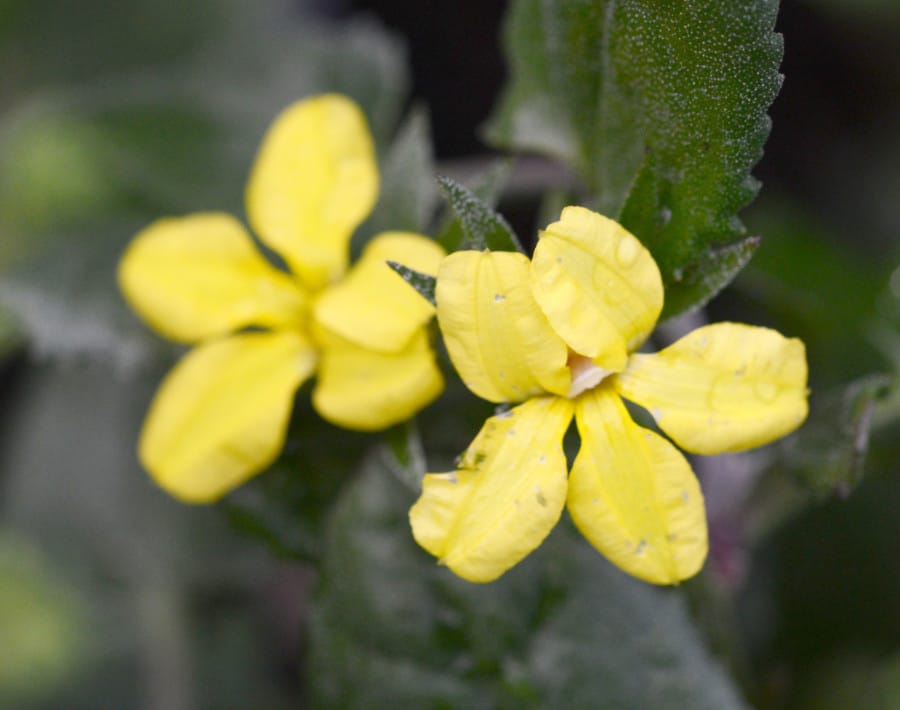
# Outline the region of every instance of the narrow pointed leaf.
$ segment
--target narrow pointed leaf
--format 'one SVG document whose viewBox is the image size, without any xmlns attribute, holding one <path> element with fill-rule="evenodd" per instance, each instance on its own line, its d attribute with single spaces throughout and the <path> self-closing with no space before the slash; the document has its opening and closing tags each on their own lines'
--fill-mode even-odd
<svg viewBox="0 0 900 710">
<path fill-rule="evenodd" d="M 436 277 L 415 270 L 407 267 L 394 261 L 387 261 L 388 265 L 396 272 L 417 292 L 433 306 L 436 304 L 435 294 L 436 282 Z"/>
<path fill-rule="evenodd" d="M 466 247 L 479 250 L 487 249 L 498 251 L 514 251 L 523 252 L 521 244 L 506 220 L 465 187 L 446 177 L 438 177 L 438 182 L 451 207 L 459 218 L 466 238 Z"/>
<path fill-rule="evenodd" d="M 491 208 L 495 208 L 508 181 L 512 168 L 512 160 L 498 160 L 480 174 L 473 182 L 471 192 L 487 206 Z M 461 249 L 466 237 L 461 220 L 451 212 L 437 239 L 448 253 Z"/>
</svg>

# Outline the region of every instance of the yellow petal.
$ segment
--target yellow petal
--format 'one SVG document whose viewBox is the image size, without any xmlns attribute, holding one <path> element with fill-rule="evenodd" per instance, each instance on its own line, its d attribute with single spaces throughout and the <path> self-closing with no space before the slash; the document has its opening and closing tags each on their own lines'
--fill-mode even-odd
<svg viewBox="0 0 900 710">
<path fill-rule="evenodd" d="M 528 284 L 528 260 L 524 255 L 512 252 L 490 252 L 460 251 L 452 254 L 441 262 L 437 280 L 436 295 L 438 320 L 450 358 L 467 387 L 478 396 L 493 402 L 518 401 L 546 392 L 566 395 L 571 379 L 566 365 L 568 353 L 565 343 L 555 334 L 532 296 Z"/>
<path fill-rule="evenodd" d="M 607 386 L 601 386 L 576 399 L 576 419 L 582 442 L 570 476 L 567 506 L 574 523 L 591 544 L 615 564 L 630 574 L 655 584 L 673 584 L 692 576 L 701 568 L 707 552 L 707 532 L 703 498 L 697 481 L 687 461 L 670 443 L 655 433 L 637 426 L 630 418 L 620 398 Z"/>
<path fill-rule="evenodd" d="M 395 353 L 383 353 L 359 346 L 336 335 L 323 332 L 317 334 L 322 346 L 321 358 L 313 402 L 320 415 L 333 423 L 348 429 L 367 431 L 380 430 L 408 419 L 436 398 L 443 389 L 443 381 L 425 329 L 420 329 L 402 350 Z"/>
<path fill-rule="evenodd" d="M 532 287 L 534 295 L 554 329 L 576 353 L 591 358 L 604 369 L 617 372 L 624 367 L 628 353 L 639 347 L 653 329 L 663 305 L 663 288 L 659 271 L 652 257 L 636 238 L 614 221 L 581 207 L 565 207 L 559 221 L 550 225 L 541 234 L 533 256 Z"/>
<path fill-rule="evenodd" d="M 377 236 L 368 244 L 361 257 L 343 280 L 327 289 L 316 301 L 314 315 L 320 325 L 361 346 L 385 352 L 397 351 L 404 348 L 411 338 L 434 314 L 434 307 L 407 284 L 402 277 L 387 265 L 388 260 L 398 262 L 410 268 L 435 277 L 445 250 L 435 242 L 418 234 L 399 232 L 387 232 Z"/>
<path fill-rule="evenodd" d="M 799 340 L 786 338 L 774 330 L 732 323 L 719 323 L 697 329 L 657 354 L 633 354 L 626 370 L 615 378 L 616 387 L 622 395 L 648 409 L 660 427 L 684 449 L 693 453 L 710 454 L 743 450 L 773 441 L 798 427 L 807 415 L 807 367 L 804 344 Z"/>
<path fill-rule="evenodd" d="M 143 428 L 139 448 L 141 461 L 162 488 L 185 502 L 208 502 L 217 499 L 266 467 L 282 449 L 295 391 L 315 368 L 315 353 L 310 343 L 298 333 L 243 333 L 199 346 L 186 355 L 165 378 L 154 399 Z"/>
<path fill-rule="evenodd" d="M 329 94 L 303 100 L 286 109 L 275 121 L 264 138 L 247 186 L 247 210 L 250 223 L 263 242 L 279 253 L 312 291 L 340 277 L 347 265 L 349 240 L 354 230 L 371 211 L 378 193 L 378 175 L 372 139 L 364 116 L 355 103 L 343 96 Z"/>
<path fill-rule="evenodd" d="M 555 396 L 533 399 L 487 421 L 464 455 L 457 472 L 429 474 L 424 478 L 422 495 L 409 512 L 415 540 L 459 576 L 473 582 L 489 582 L 499 577 L 541 544 L 559 519 L 566 497 L 566 460 L 562 448 L 563 437 L 572 417 L 572 402 Z"/>
<path fill-rule="evenodd" d="M 272 267 L 260 254 L 239 222 L 229 215 L 217 213 L 201 213 L 184 217 L 159 220 L 140 232 L 129 245 L 119 264 L 118 277 L 120 287 L 128 303 L 157 331 L 176 341 L 192 342 L 250 325 L 274 327 L 299 327 L 304 321 L 307 309 L 305 294 L 290 276 Z"/>
</svg>

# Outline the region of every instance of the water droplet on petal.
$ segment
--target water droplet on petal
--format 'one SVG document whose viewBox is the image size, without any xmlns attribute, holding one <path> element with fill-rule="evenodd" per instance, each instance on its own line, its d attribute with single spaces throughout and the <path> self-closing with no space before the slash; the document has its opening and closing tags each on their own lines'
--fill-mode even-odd
<svg viewBox="0 0 900 710">
<path fill-rule="evenodd" d="M 497 302 L 502 302 L 506 300 L 506 298 L 503 294 L 499 294 L 499 293 L 494 295 L 494 301 Z"/>
<path fill-rule="evenodd" d="M 634 239 L 625 237 L 621 239 L 616 250 L 616 258 L 620 266 L 627 268 L 633 265 L 637 258 L 639 250 L 638 245 Z"/>
</svg>

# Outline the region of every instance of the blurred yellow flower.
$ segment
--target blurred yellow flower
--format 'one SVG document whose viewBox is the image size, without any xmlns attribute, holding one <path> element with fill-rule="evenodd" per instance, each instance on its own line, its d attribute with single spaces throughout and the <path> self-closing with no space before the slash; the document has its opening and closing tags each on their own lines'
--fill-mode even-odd
<svg viewBox="0 0 900 710">
<path fill-rule="evenodd" d="M 324 418 L 345 428 L 376 431 L 406 419 L 437 396 L 444 385 L 425 329 L 434 309 L 416 294 L 384 262 L 393 259 L 433 275 L 444 253 L 440 246 L 420 234 L 387 232 L 372 238 L 358 262 L 347 272 L 350 236 L 375 205 L 379 181 L 372 140 L 363 114 L 351 100 L 338 95 L 321 95 L 295 103 L 277 118 L 263 141 L 245 193 L 248 220 L 261 241 L 282 257 L 292 273 L 275 268 L 260 254 L 244 227 L 229 214 L 205 213 L 159 220 L 136 235 L 119 264 L 119 285 L 129 304 L 157 331 L 175 341 L 196 344 L 166 377 L 155 397 L 143 427 L 139 447 L 140 460 L 164 489 L 186 502 L 207 502 L 217 499 L 266 467 L 282 450 L 293 400 L 300 385 L 317 371 L 312 403 Z"/>
<path fill-rule="evenodd" d="M 581 207 L 566 207 L 559 220 L 542 232 L 531 261 L 520 253 L 460 251 L 445 257 L 438 268 L 436 291 L 438 321 L 451 359 L 468 388 L 488 401 L 520 403 L 508 411 L 489 418 L 453 472 L 426 475 L 421 496 L 409 513 L 415 540 L 459 576 L 474 582 L 493 581 L 539 546 L 567 507 L 577 527 L 593 546 L 624 571 L 654 584 L 673 584 L 696 574 L 707 554 L 707 528 L 702 492 L 687 460 L 667 439 L 632 422 L 621 396 L 647 409 L 667 436 L 690 453 L 710 454 L 742 450 L 772 441 L 797 428 L 807 415 L 807 367 L 803 343 L 768 329 L 732 323 L 703 326 L 656 354 L 635 353 L 653 329 L 663 306 L 663 286 L 657 265 L 639 241 L 616 222 Z M 569 474 L 562 440 L 574 415 L 582 442 Z"/>
</svg>

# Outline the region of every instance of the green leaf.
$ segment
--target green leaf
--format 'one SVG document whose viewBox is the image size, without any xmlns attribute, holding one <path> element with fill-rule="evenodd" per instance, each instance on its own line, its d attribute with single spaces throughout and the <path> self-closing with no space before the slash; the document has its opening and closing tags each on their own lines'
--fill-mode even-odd
<svg viewBox="0 0 900 710">
<path fill-rule="evenodd" d="M 448 202 L 460 221 L 467 243 L 465 248 L 480 250 L 487 249 L 499 251 L 523 251 L 520 243 L 506 220 L 472 192 L 458 183 L 447 177 L 437 177 L 438 182 Z"/>
<path fill-rule="evenodd" d="M 670 287 L 665 294 L 666 313 L 683 313 L 703 306 L 737 276 L 749 262 L 760 244 L 761 240 L 759 236 L 750 236 L 733 243 L 722 246 L 713 246 L 701 254 L 699 258 L 682 269 L 676 269 L 672 276 L 679 287 Z"/>
<path fill-rule="evenodd" d="M 227 497 L 221 504 L 231 524 L 244 534 L 262 541 L 278 556 L 316 562 L 321 554 L 324 526 L 332 507 L 349 476 L 356 468 L 368 439 L 364 435 L 337 428 L 322 420 L 312 409 L 307 386 L 297 398 L 297 405 L 292 415 L 286 446 L 273 465 Z"/>
<path fill-rule="evenodd" d="M 495 208 L 499 201 L 500 197 L 508 182 L 512 167 L 512 160 L 498 160 L 493 163 L 476 177 L 472 184 L 471 192 L 486 205 L 491 208 Z M 451 209 L 437 239 L 444 247 L 448 253 L 459 250 L 466 239 L 466 235 L 461 221 Z"/>
<path fill-rule="evenodd" d="M 28 347 L 38 359 L 58 365 L 69 366 L 79 363 L 99 364 L 119 376 L 133 377 L 145 372 L 164 355 L 164 346 L 126 306 L 116 287 L 116 266 L 123 235 L 134 234 L 140 226 L 132 222 L 114 222 L 96 226 L 88 233 L 81 231 L 60 232 L 55 239 L 58 243 L 55 249 L 0 276 L 0 307 L 7 309 L 17 322 Z"/>
<path fill-rule="evenodd" d="M 855 381 L 838 391 L 811 400 L 811 416 L 802 429 L 785 442 L 777 468 L 787 468 L 806 489 L 819 496 L 837 495 L 845 498 L 863 478 L 871 437 L 878 429 L 888 426 L 896 427 L 900 414 L 897 399 L 900 388 L 900 379 L 883 375 L 871 375 Z"/>
<path fill-rule="evenodd" d="M 710 658 L 689 618 L 680 592 L 654 588 L 619 573 L 563 522 L 539 550 L 495 583 L 477 586 L 458 579 L 415 545 L 408 527 L 407 511 L 414 498 L 385 468 L 380 458 L 371 456 L 352 485 L 345 490 L 329 526 L 325 559 L 313 617 L 310 674 L 316 708 L 411 707 L 629 709 L 727 710 L 744 706 L 718 664 Z"/>
<path fill-rule="evenodd" d="M 663 316 L 667 318 L 710 297 L 733 277 L 737 259 L 719 260 L 708 252 L 739 243 L 746 231 L 735 215 L 754 198 L 758 188 L 749 171 L 759 159 L 771 124 L 765 112 L 780 88 L 781 37 L 773 33 L 777 0 L 723 0 L 705 3 L 690 1 L 663 4 L 655 0 L 575 0 L 561 4 L 537 0 L 518 0 L 513 6 L 504 33 L 513 78 L 487 128 L 487 136 L 498 146 L 519 150 L 537 150 L 558 157 L 579 171 L 600 211 L 617 218 L 651 250 L 664 276 L 667 300 Z M 688 284 L 682 278 L 687 271 L 707 272 Z"/>
<path fill-rule="evenodd" d="M 427 471 L 427 464 L 423 442 L 415 419 L 411 419 L 386 431 L 384 436 L 386 445 L 380 451 L 385 467 L 394 474 L 399 481 L 415 494 L 421 492 L 421 483 Z"/>
<path fill-rule="evenodd" d="M 92 636 L 87 612 L 66 580 L 57 577 L 49 561 L 39 548 L 25 538 L 5 530 L 0 535 L 0 621 L 4 630 L 4 643 L 0 649 L 0 705 L 7 707 L 36 707 L 36 700 L 44 700 L 75 670 L 82 670 Z"/>
<path fill-rule="evenodd" d="M 360 233 L 370 235 L 385 231 L 408 231 L 422 233 L 426 230 L 438 201 L 438 195 L 433 180 L 434 168 L 427 114 L 424 110 L 419 109 L 411 112 L 400 128 L 383 162 L 379 197 L 374 212 L 360 229 Z"/>
<path fill-rule="evenodd" d="M 436 290 L 436 277 L 414 270 L 396 262 L 388 260 L 387 264 L 405 280 L 420 295 L 433 305 L 436 305 L 435 288 Z"/>
<path fill-rule="evenodd" d="M 747 219 L 754 233 L 766 235 L 750 266 L 734 281 L 733 290 L 765 310 L 766 320 L 779 330 L 800 338 L 806 343 L 810 368 L 817 382 L 832 386 L 857 378 L 861 373 L 883 371 L 894 365 L 889 352 L 900 352 L 888 344 L 884 358 L 869 340 L 876 333 L 872 316 L 881 315 L 900 324 L 900 309 L 893 316 L 888 312 L 891 302 L 900 302 L 891 296 L 889 282 L 893 268 L 900 262 L 900 250 L 887 248 L 880 258 L 866 258 L 865 251 L 848 242 L 834 223 L 807 211 L 780 196 L 769 192 L 748 210 Z"/>
</svg>

